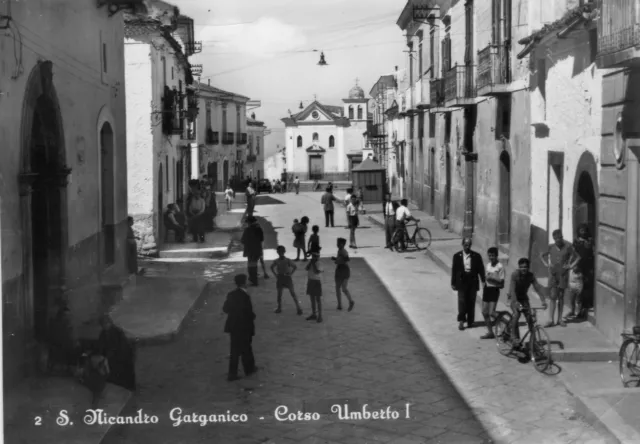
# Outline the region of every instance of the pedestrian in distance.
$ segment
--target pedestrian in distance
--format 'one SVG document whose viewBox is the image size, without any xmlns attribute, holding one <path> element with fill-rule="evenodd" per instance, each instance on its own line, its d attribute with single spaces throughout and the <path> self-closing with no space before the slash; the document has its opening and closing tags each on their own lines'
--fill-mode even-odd
<svg viewBox="0 0 640 444">
<path fill-rule="evenodd" d="M 337 245 L 338 251 L 336 257 L 330 258 L 336 263 L 335 278 L 335 283 L 337 302 L 338 302 L 337 309 L 342 311 L 342 291 L 345 294 L 349 302 L 348 311 L 352 311 L 355 304 L 348 289 L 348 283 L 350 276 L 350 268 L 348 264 L 350 260 L 348 252 L 345 248 L 346 244 L 346 238 L 337 238 Z"/>
<path fill-rule="evenodd" d="M 364 195 L 362 187 L 358 187 L 357 191 L 356 192 L 357 206 L 358 212 L 364 214 L 365 210 L 364 209 Z"/>
<path fill-rule="evenodd" d="M 246 290 L 247 278 L 246 274 L 239 274 L 234 277 L 236 289 L 230 292 L 227 296 L 223 306 L 223 312 L 227 314 L 227 318 L 224 328 L 224 332 L 230 334 L 230 356 L 227 381 L 233 381 L 239 379 L 238 372 L 239 361 L 241 358 L 245 376 L 249 376 L 257 371 L 255 360 L 252 348 L 252 339 L 255 334 L 255 326 L 254 322 L 256 318 L 253 308 L 251 298 Z"/>
<path fill-rule="evenodd" d="M 568 289 L 570 300 L 571 311 L 565 319 L 568 320 L 578 321 L 582 319 L 583 307 L 584 274 L 579 264 L 574 267 L 569 273 L 568 285 Z"/>
<path fill-rule="evenodd" d="M 543 287 L 539 283 L 535 275 L 529 270 L 530 262 L 527 258 L 522 258 L 518 260 L 518 269 L 513 272 L 510 279 L 509 291 L 507 295 L 507 303 L 512 309 L 513 315 L 511 323 L 511 337 L 514 342 L 520 337 L 518 324 L 521 312 L 519 305 L 524 309 L 529 328 L 533 327 L 533 321 L 530 315 L 530 302 L 528 294 L 528 290 L 532 285 L 542 300 L 542 307 L 546 309 L 547 305 Z"/>
<path fill-rule="evenodd" d="M 277 252 L 279 257 L 272 263 L 271 268 L 272 273 L 276 276 L 277 298 L 277 307 L 274 312 L 278 314 L 282 312 L 282 294 L 284 289 L 288 289 L 295 303 L 298 315 L 302 315 L 303 312 L 293 286 L 292 276 L 297 268 L 293 261 L 285 257 L 286 250 L 284 246 L 277 246 Z"/>
<path fill-rule="evenodd" d="M 319 252 L 321 247 L 320 248 L 319 228 L 318 224 L 312 227 L 312 233 L 309 238 L 307 249 L 307 255 L 310 256 L 315 252 Z"/>
<path fill-rule="evenodd" d="M 193 242 L 205 242 L 205 221 L 204 217 L 206 206 L 205 200 L 203 198 L 199 188 L 193 190 L 192 194 L 189 200 L 188 206 L 189 226 L 189 230 L 191 233 L 193 238 Z"/>
<path fill-rule="evenodd" d="M 305 241 L 306 233 L 308 229 L 309 217 L 303 216 L 297 224 L 294 219 L 294 225 L 292 226 L 292 230 L 294 234 L 294 240 L 293 247 L 297 249 L 297 256 L 295 261 L 300 261 L 300 255 L 302 252 L 303 261 L 307 260 L 306 242 Z"/>
<path fill-rule="evenodd" d="M 549 321 L 544 328 L 554 327 L 555 323 L 556 306 L 557 306 L 558 320 L 557 324 L 566 328 L 566 323 L 562 316 L 564 305 L 564 293 L 568 286 L 569 270 L 573 269 L 580 261 L 580 257 L 576 252 L 571 244 L 563 239 L 562 230 L 554 230 L 552 234 L 554 242 L 548 246 L 547 251 L 540 254 L 540 259 L 545 266 L 549 271 L 549 281 L 548 283 L 550 303 L 550 314 Z"/>
<path fill-rule="evenodd" d="M 300 185 L 300 181 L 298 176 L 296 176 L 294 182 L 294 184 L 296 195 L 299 194 Z"/>
<path fill-rule="evenodd" d="M 176 242 L 185 242 L 185 226 L 183 225 L 184 221 L 179 221 L 178 218 L 179 210 L 176 204 L 170 204 L 167 206 L 167 210 L 165 214 L 165 230 L 173 230 L 175 234 L 175 238 Z"/>
<path fill-rule="evenodd" d="M 451 287 L 458 295 L 458 314 L 459 330 L 464 330 L 464 323 L 467 322 L 467 328 L 473 328 L 475 317 L 475 306 L 477 294 L 480 288 L 480 281 L 485 285 L 485 267 L 481 255 L 476 252 L 471 250 L 472 242 L 471 238 L 464 238 L 462 242 L 463 250 L 454 254 L 452 263 L 451 282 Z"/>
<path fill-rule="evenodd" d="M 138 261 L 137 238 L 133 230 L 134 220 L 132 216 L 128 216 L 127 219 L 128 226 L 127 229 L 127 262 L 128 272 L 131 274 L 138 274 Z"/>
<path fill-rule="evenodd" d="M 322 304 L 321 300 L 322 294 L 322 290 L 321 275 L 323 271 L 319 264 L 320 252 L 320 247 L 318 250 L 311 253 L 311 260 L 305 268 L 308 272 L 307 277 L 308 277 L 307 284 L 307 294 L 310 298 L 312 313 L 306 320 L 315 320 L 319 323 L 323 321 L 322 314 Z"/>
<path fill-rule="evenodd" d="M 230 183 L 226 186 L 225 193 L 225 198 L 227 211 L 229 211 L 232 209 L 232 205 L 234 196 L 234 192 L 232 188 Z"/>
<path fill-rule="evenodd" d="M 263 255 L 263 248 L 262 244 L 264 240 L 264 235 L 263 231 L 255 217 L 249 216 L 247 219 L 248 225 L 242 234 L 241 241 L 244 247 L 243 256 L 247 258 L 248 264 L 247 263 L 249 280 L 253 286 L 258 286 L 258 262 Z"/>
<path fill-rule="evenodd" d="M 496 337 L 493 330 L 493 321 L 495 317 L 495 311 L 497 302 L 499 298 L 500 289 L 504 288 L 505 278 L 505 271 L 503 266 L 498 260 L 498 248 L 492 247 L 487 250 L 489 261 L 486 265 L 485 270 L 486 284 L 483 290 L 483 298 L 482 296 L 483 306 L 482 311 L 488 331 L 488 333 L 482 336 L 481 339 L 492 339 Z"/>
<path fill-rule="evenodd" d="M 347 206 L 348 224 L 350 231 L 349 245 L 351 249 L 352 248 L 357 249 L 356 239 L 355 232 L 358 226 L 359 226 L 358 207 L 357 199 L 355 195 L 351 195 L 351 202 Z"/>
<path fill-rule="evenodd" d="M 385 248 L 392 249 L 392 245 L 391 241 L 396 228 L 395 217 L 396 219 L 396 211 L 397 205 L 394 205 L 391 194 L 386 192 L 385 198 L 385 202 L 382 203 L 383 214 L 385 225 Z"/>
<path fill-rule="evenodd" d="M 321 199 L 321 203 L 323 207 L 325 215 L 325 227 L 329 227 L 329 225 L 334 228 L 334 201 L 339 200 L 332 194 L 332 188 L 327 187 Z"/>
</svg>

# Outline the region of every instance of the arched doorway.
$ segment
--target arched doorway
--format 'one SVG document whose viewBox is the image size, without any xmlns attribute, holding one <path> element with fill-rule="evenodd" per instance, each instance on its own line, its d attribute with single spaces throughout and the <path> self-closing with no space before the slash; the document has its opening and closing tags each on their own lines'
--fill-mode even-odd
<svg viewBox="0 0 640 444">
<path fill-rule="evenodd" d="M 114 159 L 114 135 L 110 123 L 104 123 L 100 130 L 101 158 L 101 222 L 103 238 L 102 246 L 103 252 L 103 263 L 108 266 L 113 264 L 115 260 L 116 243 L 115 238 L 114 211 L 115 202 Z"/>
<path fill-rule="evenodd" d="M 224 160 L 223 165 L 223 187 L 227 188 L 225 187 L 228 185 L 229 181 L 229 167 L 228 160 Z"/>
<path fill-rule="evenodd" d="M 23 239 L 23 273 L 25 277 L 25 328 L 33 330 L 35 339 L 46 343 L 48 331 L 48 320 L 56 299 L 64 299 L 67 235 L 66 191 L 67 177 L 71 170 L 66 167 L 63 128 L 57 97 L 53 83 L 51 62 L 39 62 L 33 70 L 28 80 L 23 107 L 22 126 L 21 172 L 19 176 L 20 186 L 22 229 Z"/>
<path fill-rule="evenodd" d="M 163 182 L 163 166 L 161 162 L 159 166 L 158 177 L 158 220 L 157 225 L 158 229 L 156 243 L 159 244 L 161 237 L 161 233 L 163 233 L 163 215 L 164 211 L 163 192 L 164 183 Z"/>
<path fill-rule="evenodd" d="M 597 179 L 597 167 L 595 159 L 591 153 L 585 151 L 579 160 L 574 182 L 573 205 L 574 210 L 573 219 L 574 240 L 577 235 L 578 227 L 582 224 L 586 224 L 593 239 L 593 245 L 597 245 L 597 228 L 598 224 L 597 201 L 598 192 Z M 589 309 L 594 307 L 594 284 L 593 273 L 595 262 L 595 250 L 590 257 L 586 257 L 581 260 L 581 264 L 585 267 L 585 283 L 582 296 L 584 307 Z"/>
<path fill-rule="evenodd" d="M 499 205 L 498 228 L 498 243 L 503 246 L 508 247 L 510 243 L 511 192 L 510 181 L 510 157 L 507 151 L 503 151 L 499 159 L 500 166 L 499 181 Z"/>
</svg>

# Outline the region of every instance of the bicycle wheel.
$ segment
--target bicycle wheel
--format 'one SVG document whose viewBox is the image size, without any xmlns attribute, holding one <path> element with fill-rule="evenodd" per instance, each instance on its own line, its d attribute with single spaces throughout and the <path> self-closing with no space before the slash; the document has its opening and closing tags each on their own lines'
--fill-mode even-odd
<svg viewBox="0 0 640 444">
<path fill-rule="evenodd" d="M 497 316 L 493 326 L 495 336 L 496 336 L 498 350 L 502 355 L 506 356 L 510 355 L 512 350 L 511 339 L 511 333 L 510 329 L 512 317 L 510 313 L 506 312 L 501 312 Z"/>
<path fill-rule="evenodd" d="M 619 355 L 620 375 L 624 387 L 640 387 L 640 347 L 637 342 L 632 339 L 626 339 L 621 346 Z"/>
<path fill-rule="evenodd" d="M 415 233 L 413 238 L 413 242 L 418 250 L 426 249 L 430 246 L 431 242 L 431 234 L 429 230 L 425 228 L 419 228 Z"/>
<path fill-rule="evenodd" d="M 531 361 L 534 366 L 539 372 L 543 372 L 547 370 L 551 364 L 552 360 L 551 349 L 551 342 L 548 335 L 542 326 L 536 325 L 531 333 L 530 341 L 530 349 Z"/>
</svg>

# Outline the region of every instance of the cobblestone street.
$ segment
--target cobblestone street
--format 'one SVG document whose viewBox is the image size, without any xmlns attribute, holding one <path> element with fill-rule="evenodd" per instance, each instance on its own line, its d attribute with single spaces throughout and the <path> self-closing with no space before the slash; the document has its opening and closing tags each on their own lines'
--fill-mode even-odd
<svg viewBox="0 0 640 444">
<path fill-rule="evenodd" d="M 113 432 L 108 442 L 117 443 L 155 442 L 162 443 L 220 442 L 235 443 L 419 443 L 428 442 L 463 443 L 488 442 L 486 433 L 412 330 L 370 268 L 360 259 L 352 263 L 352 292 L 358 302 L 353 312 L 337 311 L 332 283 L 333 264 L 323 258 L 325 319 L 323 324 L 304 320 L 309 311 L 309 303 L 303 293 L 306 276 L 300 269 L 294 276 L 295 286 L 303 303 L 305 316 L 296 316 L 292 301 L 285 294 L 282 314 L 274 315 L 275 283 L 273 279 L 251 291 L 257 318 L 257 335 L 253 343 L 260 371 L 257 375 L 232 383 L 226 381 L 228 338 L 222 331 L 224 318 L 221 308 L 226 292 L 232 288 L 229 282 L 216 286 L 193 316 L 181 337 L 169 345 L 143 348 L 140 352 L 138 368 L 141 390 L 134 408 L 159 417 L 161 424 L 126 426 Z M 175 407 L 181 407 L 184 414 L 246 413 L 249 418 L 248 424 L 185 424 L 174 428 L 168 412 Z M 391 408 L 401 414 L 398 420 L 339 421 L 329 410 L 330 404 L 346 404 L 354 411 L 367 403 L 370 410 Z M 282 404 L 291 411 L 319 412 L 321 421 L 279 422 L 274 417 L 274 410 Z M 409 402 L 410 420 L 404 417 Z"/>
</svg>

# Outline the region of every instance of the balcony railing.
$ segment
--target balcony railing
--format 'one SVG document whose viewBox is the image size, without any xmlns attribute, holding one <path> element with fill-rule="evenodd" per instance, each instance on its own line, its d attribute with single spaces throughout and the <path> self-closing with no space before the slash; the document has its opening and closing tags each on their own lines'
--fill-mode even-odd
<svg viewBox="0 0 640 444">
<path fill-rule="evenodd" d="M 444 78 L 437 78 L 430 81 L 430 101 L 431 107 L 443 107 L 445 97 Z"/>
<path fill-rule="evenodd" d="M 238 145 L 242 145 L 247 144 L 247 133 L 244 133 L 238 132 L 236 136 L 237 142 Z"/>
<path fill-rule="evenodd" d="M 230 145 L 234 143 L 234 133 L 232 132 L 225 132 L 227 133 L 223 133 L 223 144 L 228 145 Z"/>
<path fill-rule="evenodd" d="M 492 92 L 498 92 L 500 85 L 506 85 L 511 82 L 511 78 L 509 54 L 508 48 L 503 45 L 490 45 L 478 52 L 478 65 L 476 85 L 479 94 L 489 94 Z"/>
<path fill-rule="evenodd" d="M 206 134 L 206 144 L 216 145 L 219 144 L 219 132 L 211 130 L 212 129 L 207 129 Z"/>
<path fill-rule="evenodd" d="M 598 57 L 606 56 L 621 51 L 634 48 L 640 45 L 640 0 L 601 0 L 601 4 L 600 19 L 598 23 Z M 609 66 L 618 62 L 623 62 L 630 58 L 638 58 L 638 54 L 633 56 L 615 60 L 607 63 L 605 67 Z"/>
<path fill-rule="evenodd" d="M 474 85 L 474 66 L 470 65 L 456 65 L 445 74 L 445 102 L 447 106 L 459 106 L 471 104 L 476 95 L 476 91 Z"/>
</svg>

